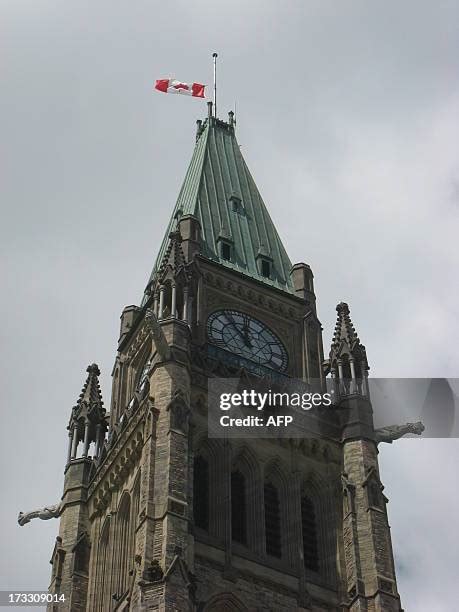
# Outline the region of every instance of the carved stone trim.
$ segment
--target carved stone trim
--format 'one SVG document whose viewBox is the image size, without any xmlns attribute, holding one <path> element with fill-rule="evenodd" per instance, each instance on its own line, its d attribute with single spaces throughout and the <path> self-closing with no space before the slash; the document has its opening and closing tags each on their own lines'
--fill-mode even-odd
<svg viewBox="0 0 459 612">
<path fill-rule="evenodd" d="M 117 489 L 139 462 L 145 438 L 146 416 L 150 402 L 146 399 L 127 425 L 108 452 L 107 456 L 95 476 L 88 490 L 88 496 L 90 512 L 90 516 L 97 512 L 101 512 L 108 506 L 113 491 Z"/>
</svg>

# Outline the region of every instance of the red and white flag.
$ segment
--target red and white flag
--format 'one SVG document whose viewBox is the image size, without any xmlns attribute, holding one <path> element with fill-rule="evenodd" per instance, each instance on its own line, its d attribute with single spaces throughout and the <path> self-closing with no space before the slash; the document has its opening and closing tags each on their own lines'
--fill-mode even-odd
<svg viewBox="0 0 459 612">
<path fill-rule="evenodd" d="M 161 79 L 156 81 L 155 88 L 156 90 L 166 93 L 172 93 L 185 95 L 189 95 L 194 97 L 205 98 L 205 85 L 197 83 L 190 84 L 174 79 Z"/>
</svg>

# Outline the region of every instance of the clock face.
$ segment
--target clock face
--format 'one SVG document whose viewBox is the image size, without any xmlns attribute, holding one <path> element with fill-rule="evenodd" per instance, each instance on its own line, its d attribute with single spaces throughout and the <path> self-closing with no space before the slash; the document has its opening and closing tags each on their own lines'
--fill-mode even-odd
<svg viewBox="0 0 459 612">
<path fill-rule="evenodd" d="M 221 310 L 213 313 L 209 316 L 207 324 L 207 332 L 209 340 L 214 345 L 264 366 L 280 371 L 286 371 L 288 360 L 287 353 L 283 345 L 276 335 L 262 322 L 244 313 L 233 310 Z"/>
</svg>

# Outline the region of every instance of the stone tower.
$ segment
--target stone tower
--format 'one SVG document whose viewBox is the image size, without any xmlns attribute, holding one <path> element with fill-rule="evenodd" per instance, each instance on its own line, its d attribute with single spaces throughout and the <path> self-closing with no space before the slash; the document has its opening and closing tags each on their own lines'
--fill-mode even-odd
<svg viewBox="0 0 459 612">
<path fill-rule="evenodd" d="M 103 407 L 96 364 L 88 366 L 88 378 L 69 421 L 69 446 L 60 516 L 60 529 L 52 559 L 51 593 L 64 594 L 67 603 L 58 610 L 98 612 L 117 610 L 194 611 L 400 611 L 383 486 L 379 477 L 377 442 L 368 390 L 366 353 L 355 332 L 346 303 L 338 304 L 336 329 L 328 359 L 324 361 L 321 324 L 317 316 L 312 270 L 306 263 L 292 265 L 238 146 L 232 112 L 226 123 L 213 116 L 211 102 L 205 122 L 198 121 L 195 149 L 140 306 L 126 306 L 122 314 L 109 414 Z M 335 401 L 327 410 L 311 411 L 311 435 L 303 438 L 216 439 L 208 436 L 208 381 L 213 378 L 243 376 L 256 380 L 295 380 L 324 389 L 331 384 Z"/>
</svg>

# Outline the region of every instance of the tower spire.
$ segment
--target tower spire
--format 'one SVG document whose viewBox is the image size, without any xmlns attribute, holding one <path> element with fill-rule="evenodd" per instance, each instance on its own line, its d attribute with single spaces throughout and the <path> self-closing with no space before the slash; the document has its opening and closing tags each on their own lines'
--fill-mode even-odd
<svg viewBox="0 0 459 612">
<path fill-rule="evenodd" d="M 262 283 L 291 294 L 295 293 L 290 274 L 292 265 L 261 195 L 244 159 L 236 138 L 234 116 L 230 111 L 228 121 L 216 120 L 212 101 L 208 100 L 208 118 L 198 123 L 195 148 L 174 209 L 147 286 L 151 290 L 169 245 L 171 232 L 176 231 L 182 218 L 193 217 L 200 225 L 199 235 L 196 239 L 196 251 L 202 257 Z M 143 304 L 150 298 L 147 291 Z"/>
<path fill-rule="evenodd" d="M 68 463 L 77 457 L 77 449 L 80 442 L 84 443 L 82 456 L 87 457 L 90 445 L 93 441 L 95 445 L 94 457 L 98 457 L 100 453 L 107 426 L 105 419 L 105 412 L 99 381 L 100 370 L 97 364 L 93 363 L 88 366 L 86 370 L 88 375 L 76 404 L 73 408 L 68 426 L 69 436 Z"/>
<path fill-rule="evenodd" d="M 328 366 L 335 384 L 335 391 L 338 396 L 348 395 L 356 393 L 366 396 L 368 394 L 367 379 L 368 365 L 365 347 L 361 343 L 351 319 L 349 305 L 341 301 L 336 307 L 337 319 L 329 356 Z"/>
<path fill-rule="evenodd" d="M 84 405 L 89 406 L 91 410 L 99 409 L 97 410 L 103 409 L 103 401 L 99 382 L 100 370 L 97 363 L 89 364 L 86 370 L 88 374 L 86 381 L 79 396 L 76 406 L 81 410 Z"/>
</svg>

